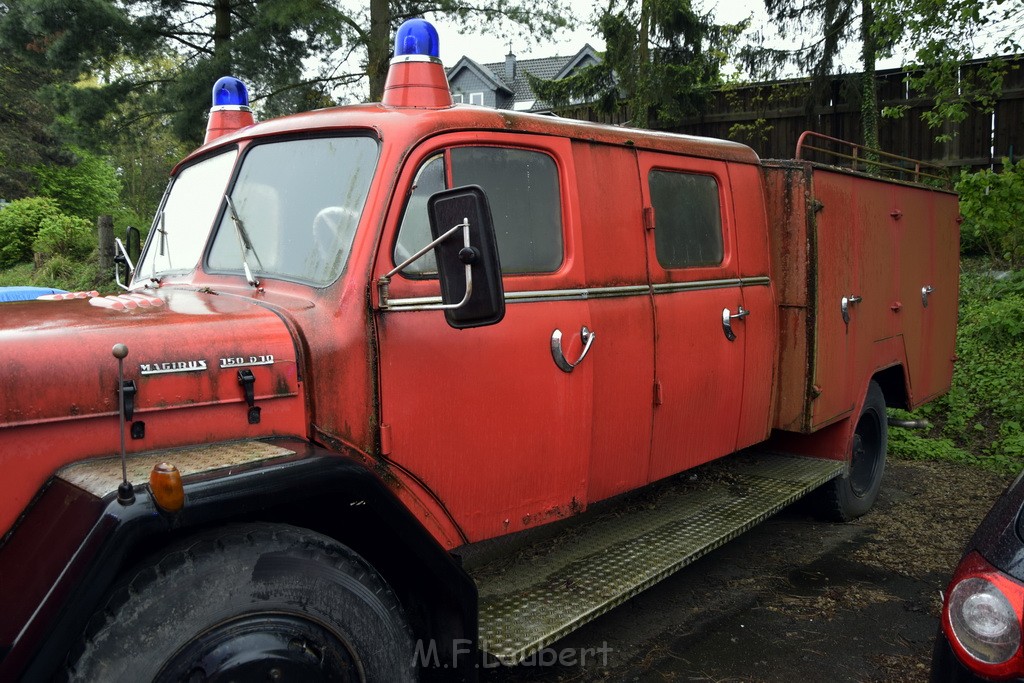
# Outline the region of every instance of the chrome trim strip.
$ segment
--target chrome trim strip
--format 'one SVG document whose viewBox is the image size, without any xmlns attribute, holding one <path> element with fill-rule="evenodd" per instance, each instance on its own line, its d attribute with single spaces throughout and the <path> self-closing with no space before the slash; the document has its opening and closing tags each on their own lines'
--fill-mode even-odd
<svg viewBox="0 0 1024 683">
<path fill-rule="evenodd" d="M 666 294 L 686 291 L 770 285 L 770 278 L 766 275 L 753 277 L 735 278 L 649 285 L 632 285 L 570 289 L 505 292 L 505 303 L 522 303 L 548 301 L 566 301 L 624 297 L 655 294 Z M 442 303 L 440 296 L 389 299 L 387 312 L 433 310 Z"/>
</svg>

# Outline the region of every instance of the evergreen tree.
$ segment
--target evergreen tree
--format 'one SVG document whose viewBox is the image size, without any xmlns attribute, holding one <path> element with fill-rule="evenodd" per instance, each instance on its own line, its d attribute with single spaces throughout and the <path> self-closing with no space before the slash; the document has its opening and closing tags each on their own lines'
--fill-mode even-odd
<svg viewBox="0 0 1024 683">
<path fill-rule="evenodd" d="M 890 53 L 892 43 L 882 38 L 876 28 L 874 0 L 764 0 L 767 12 L 782 38 L 801 42 L 793 49 L 768 49 L 760 42 L 742 49 L 742 58 L 748 69 L 757 77 L 774 77 L 786 64 L 792 64 L 802 73 L 809 74 L 812 79 L 807 105 L 809 112 L 819 100 L 836 69 L 836 63 L 841 49 L 849 42 L 859 42 L 862 67 L 860 94 L 863 144 L 878 149 L 878 124 L 879 110 L 875 72 L 875 60 Z"/>
<path fill-rule="evenodd" d="M 711 12 L 702 12 L 689 0 L 612 0 L 610 7 L 599 15 L 596 24 L 606 43 L 607 49 L 600 64 L 587 67 L 567 78 L 556 81 L 544 81 L 530 76 L 531 85 L 540 98 L 558 107 L 577 102 L 594 102 L 599 109 L 610 113 L 624 100 L 632 114 L 632 124 L 641 127 L 672 127 L 686 117 L 699 113 L 709 91 L 722 84 L 721 71 L 737 38 L 746 25 L 717 25 Z"/>
</svg>

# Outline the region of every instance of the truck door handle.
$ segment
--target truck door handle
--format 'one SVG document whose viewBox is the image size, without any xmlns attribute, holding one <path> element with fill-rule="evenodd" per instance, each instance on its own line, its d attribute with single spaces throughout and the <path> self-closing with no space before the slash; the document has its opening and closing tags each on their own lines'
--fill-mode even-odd
<svg viewBox="0 0 1024 683">
<path fill-rule="evenodd" d="M 855 295 L 851 295 L 848 297 L 843 297 L 841 301 L 841 311 L 843 320 L 846 325 L 849 325 L 850 319 L 850 312 L 849 310 L 850 306 L 861 302 L 863 297 Z"/>
<path fill-rule="evenodd" d="M 926 308 L 928 307 L 929 299 L 929 294 L 933 293 L 934 289 L 931 285 L 927 285 L 921 288 L 922 301 L 923 307 Z"/>
<path fill-rule="evenodd" d="M 562 348 L 562 333 L 560 329 L 555 329 L 552 333 L 550 346 L 553 359 L 558 368 L 567 373 L 571 373 L 576 366 L 585 358 L 589 351 L 596 336 L 596 334 L 585 326 L 581 327 L 581 339 L 585 346 L 576 362 L 570 362 L 565 358 Z"/>
<path fill-rule="evenodd" d="M 724 333 L 728 341 L 732 342 L 737 338 L 732 328 L 731 321 L 734 319 L 743 319 L 751 312 L 740 305 L 736 314 L 732 314 L 729 308 L 723 309 L 722 316 L 722 325 Z"/>
</svg>

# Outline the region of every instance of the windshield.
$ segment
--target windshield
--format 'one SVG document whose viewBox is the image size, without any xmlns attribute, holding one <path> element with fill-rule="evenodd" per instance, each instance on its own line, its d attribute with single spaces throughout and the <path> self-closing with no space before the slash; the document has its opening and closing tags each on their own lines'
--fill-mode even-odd
<svg viewBox="0 0 1024 683">
<path fill-rule="evenodd" d="M 161 210 L 156 215 L 145 251 L 136 272 L 136 281 L 158 277 L 163 274 L 189 272 L 197 266 L 224 193 L 236 155 L 236 150 L 232 149 L 189 166 L 180 171 L 172 181 Z"/>
<path fill-rule="evenodd" d="M 221 204 L 225 207 L 206 263 L 212 272 L 244 272 L 247 267 L 254 278 L 263 275 L 324 285 L 334 281 L 343 270 L 365 202 L 376 163 L 378 148 L 376 140 L 368 137 L 338 137 L 271 142 L 254 145 L 245 155 L 228 200 L 221 196 Z"/>
</svg>

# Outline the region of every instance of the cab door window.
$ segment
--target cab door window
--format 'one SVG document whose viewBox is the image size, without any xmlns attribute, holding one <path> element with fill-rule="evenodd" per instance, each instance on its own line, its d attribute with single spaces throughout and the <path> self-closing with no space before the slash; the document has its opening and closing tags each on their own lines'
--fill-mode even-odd
<svg viewBox="0 0 1024 683">
<path fill-rule="evenodd" d="M 429 224 L 426 213 L 426 198 L 443 187 L 480 186 L 487 195 L 495 227 L 502 270 L 505 274 L 554 272 L 562 265 L 563 255 L 560 194 L 557 167 L 553 159 L 545 153 L 525 149 L 480 146 L 452 148 L 430 158 L 421 165 L 405 208 L 393 255 L 397 265 L 430 241 Z M 407 268 L 406 273 L 424 276 L 437 274 L 433 255 L 429 254 Z"/>
<path fill-rule="evenodd" d="M 677 268 L 718 266 L 722 263 L 724 256 L 718 182 L 712 176 L 661 170 L 651 170 L 648 177 L 651 202 L 654 209 L 656 228 L 654 232 L 656 257 L 660 265 L 666 269 Z"/>
</svg>

